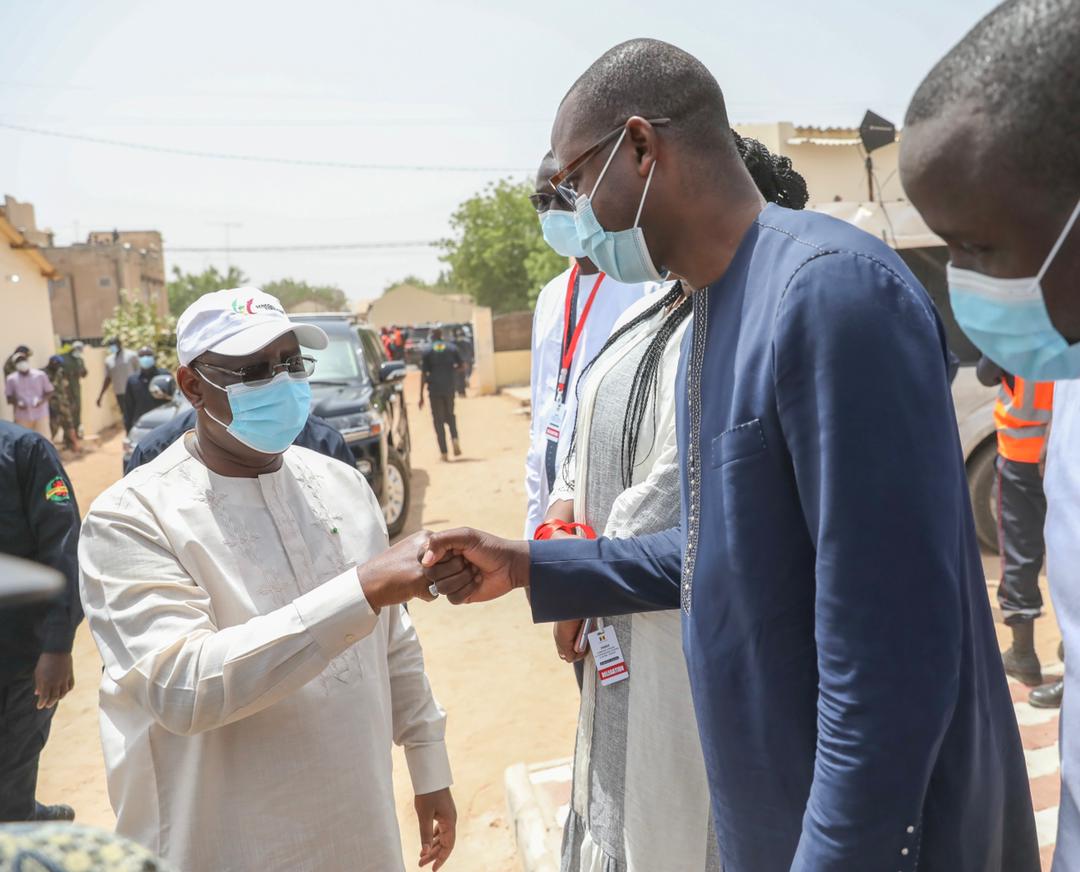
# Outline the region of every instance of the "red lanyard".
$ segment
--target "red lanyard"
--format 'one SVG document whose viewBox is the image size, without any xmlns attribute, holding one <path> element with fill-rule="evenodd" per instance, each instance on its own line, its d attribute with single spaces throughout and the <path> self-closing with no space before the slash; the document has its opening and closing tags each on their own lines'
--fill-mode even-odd
<svg viewBox="0 0 1080 872">
<path fill-rule="evenodd" d="M 579 266 L 575 263 L 570 276 L 566 294 L 564 318 L 564 335 L 562 345 L 562 356 L 557 388 L 561 400 L 565 398 L 569 369 L 572 362 L 576 348 L 598 290 L 605 276 L 604 272 L 599 273 L 591 291 L 574 328 L 572 336 L 570 334 L 570 319 L 574 288 L 578 278 Z"/>
</svg>

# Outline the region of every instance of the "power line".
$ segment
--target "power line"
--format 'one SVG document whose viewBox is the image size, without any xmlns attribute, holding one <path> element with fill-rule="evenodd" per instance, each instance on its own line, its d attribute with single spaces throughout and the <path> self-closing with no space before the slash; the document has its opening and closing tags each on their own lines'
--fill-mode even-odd
<svg viewBox="0 0 1080 872">
<path fill-rule="evenodd" d="M 532 172 L 528 169 L 507 167 L 473 166 L 375 164 L 252 155 L 185 149 L 141 143 L 135 143 L 26 126 L 0 121 L 0 128 L 30 134 L 142 151 L 183 156 L 254 163 L 374 171 L 415 172 L 462 172 L 507 173 Z"/>
<path fill-rule="evenodd" d="M 252 246 L 232 246 L 227 249 L 219 246 L 203 247 L 194 247 L 165 245 L 165 251 L 173 253 L 218 253 L 227 251 L 231 253 L 294 252 L 305 252 L 420 248 L 432 247 L 439 244 L 435 241 L 394 241 L 388 242 L 294 244 Z"/>
</svg>

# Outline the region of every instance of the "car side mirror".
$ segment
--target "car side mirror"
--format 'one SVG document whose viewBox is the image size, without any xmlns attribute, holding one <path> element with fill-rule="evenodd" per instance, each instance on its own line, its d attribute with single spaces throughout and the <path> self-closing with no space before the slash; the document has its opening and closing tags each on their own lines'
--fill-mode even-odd
<svg viewBox="0 0 1080 872">
<path fill-rule="evenodd" d="M 176 392 L 176 384 L 172 375 L 166 374 L 159 374 L 152 378 L 149 385 L 149 391 L 152 397 L 159 400 L 167 400 L 173 398 Z"/>
<path fill-rule="evenodd" d="M 400 361 L 385 361 L 380 366 L 380 379 L 384 382 L 391 382 L 403 380 L 406 374 L 406 367 L 404 363 Z"/>
</svg>

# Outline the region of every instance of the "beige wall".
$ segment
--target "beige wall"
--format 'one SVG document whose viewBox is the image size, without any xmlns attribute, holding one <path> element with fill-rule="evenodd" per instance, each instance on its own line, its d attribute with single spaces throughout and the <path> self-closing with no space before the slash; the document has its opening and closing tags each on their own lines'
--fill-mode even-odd
<svg viewBox="0 0 1080 872">
<path fill-rule="evenodd" d="M 416 325 L 430 323 L 469 323 L 473 317 L 474 305 L 405 284 L 392 290 L 373 302 L 367 313 L 367 321 L 376 328 L 393 325 Z"/>
<path fill-rule="evenodd" d="M 862 147 L 858 145 L 840 144 L 827 145 L 811 144 L 790 144 L 789 140 L 797 137 L 796 127 L 788 122 L 766 124 L 738 124 L 734 127 L 739 133 L 759 140 L 771 151 L 791 158 L 794 169 L 800 173 L 807 182 L 810 204 L 840 200 L 860 202 L 870 199 Z M 874 150 L 872 156 L 877 182 L 875 186 L 875 199 L 893 200 L 904 196 L 898 171 L 899 142 Z M 876 187 L 881 184 L 880 194 Z"/>
<path fill-rule="evenodd" d="M 496 386 L 499 388 L 529 385 L 531 376 L 531 350 L 518 350 L 516 351 L 502 351 L 494 353 L 495 374 Z"/>
<path fill-rule="evenodd" d="M 52 292 L 53 321 L 57 334 L 63 337 L 102 337 L 102 322 L 113 315 L 123 290 L 152 306 L 162 317 L 168 313 L 163 254 L 160 249 L 160 236 L 155 233 L 121 234 L 121 241 L 48 248 L 42 251 L 62 274 L 62 278 L 53 281 Z M 147 236 L 157 236 L 157 249 L 144 244 Z M 136 242 L 126 239 L 130 235 Z"/>
<path fill-rule="evenodd" d="M 40 268 L 25 254 L 5 243 L 0 245 L 0 312 L 4 313 L 0 321 L 0 360 L 6 360 L 17 345 L 26 344 L 32 351 L 31 365 L 43 369 L 56 348 L 49 298 L 48 280 L 40 274 Z M 12 420 L 12 413 L 4 397 L 0 396 L 0 414 L 6 420 Z M 18 276 L 18 281 L 13 281 L 12 276 Z"/>
<path fill-rule="evenodd" d="M 472 388 L 481 395 L 492 394 L 498 389 L 493 337 L 493 320 L 491 307 L 478 307 L 474 309 L 472 321 L 475 360 L 472 377 Z"/>
<path fill-rule="evenodd" d="M 112 387 L 106 391 L 100 409 L 96 405 L 96 400 L 104 380 L 105 371 L 104 361 L 108 353 L 108 348 L 85 347 L 84 352 L 84 361 L 89 374 L 81 381 L 81 396 L 82 422 L 84 434 L 91 435 L 97 434 L 122 422 L 122 416 L 116 401 Z"/>
</svg>

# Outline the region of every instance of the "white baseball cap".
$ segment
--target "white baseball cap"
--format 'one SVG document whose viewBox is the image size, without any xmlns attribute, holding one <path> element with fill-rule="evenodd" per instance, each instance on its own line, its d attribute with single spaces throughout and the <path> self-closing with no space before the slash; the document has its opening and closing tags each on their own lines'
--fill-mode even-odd
<svg viewBox="0 0 1080 872">
<path fill-rule="evenodd" d="M 255 287 L 242 287 L 213 292 L 203 295 L 186 309 L 177 321 L 177 350 L 180 363 L 185 366 L 206 351 L 228 356 L 243 357 L 261 349 L 286 333 L 294 332 L 300 345 L 317 350 L 325 349 L 329 343 L 326 333 L 317 325 L 290 321 L 278 299 Z"/>
</svg>

